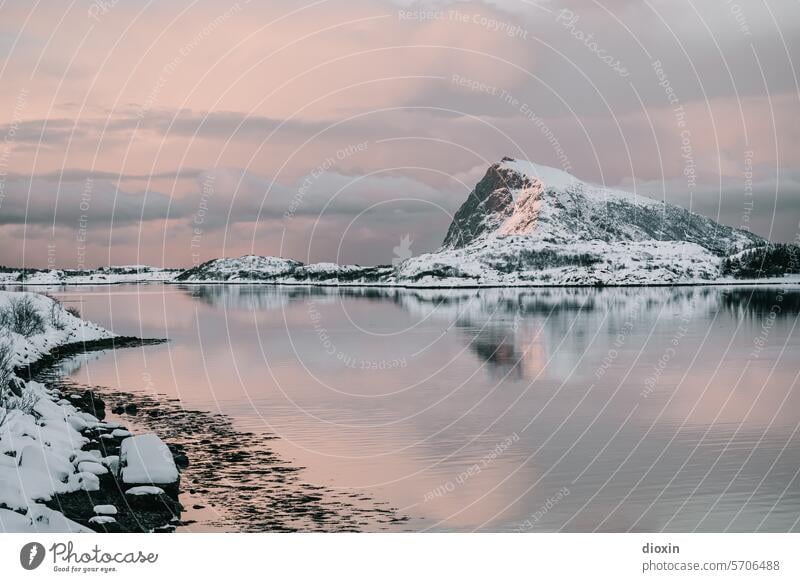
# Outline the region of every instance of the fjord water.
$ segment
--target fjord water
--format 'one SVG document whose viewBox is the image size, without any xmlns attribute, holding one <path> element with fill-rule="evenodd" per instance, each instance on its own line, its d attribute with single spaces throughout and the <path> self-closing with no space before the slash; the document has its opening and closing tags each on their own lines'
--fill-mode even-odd
<svg viewBox="0 0 800 582">
<path fill-rule="evenodd" d="M 800 291 L 790 287 L 712 287 L 573 289 L 396 290 L 250 286 L 166 286 L 69 288 L 58 295 L 67 302 L 79 302 L 84 316 L 121 334 L 170 338 L 170 344 L 114 352 L 89 359 L 71 375 L 79 382 L 121 390 L 167 394 L 189 408 L 223 412 L 241 429 L 280 436 L 264 443 L 302 467 L 307 482 L 363 493 L 410 518 L 397 529 L 420 531 L 797 531 L 800 527 L 800 395 L 797 391 Z"/>
</svg>

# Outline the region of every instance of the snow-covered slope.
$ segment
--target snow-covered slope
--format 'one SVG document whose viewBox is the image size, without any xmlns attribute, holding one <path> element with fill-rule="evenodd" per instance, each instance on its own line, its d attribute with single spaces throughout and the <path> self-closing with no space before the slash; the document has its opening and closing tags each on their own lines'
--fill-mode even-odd
<svg viewBox="0 0 800 582">
<path fill-rule="evenodd" d="M 86 342 L 114 337 L 113 333 L 91 322 L 84 320 L 69 312 L 59 303 L 47 296 L 37 293 L 0 291 L 0 345 L 9 344 L 12 353 L 11 367 L 16 368 L 34 362 L 58 346 L 70 343 Z M 28 329 L 34 332 L 27 335 L 19 334 L 10 320 L 12 308 L 16 308 L 17 312 L 33 310 L 37 315 L 29 315 L 41 319 L 41 327 L 35 323 L 27 325 Z M 20 315 L 15 319 L 23 319 Z"/>
</svg>

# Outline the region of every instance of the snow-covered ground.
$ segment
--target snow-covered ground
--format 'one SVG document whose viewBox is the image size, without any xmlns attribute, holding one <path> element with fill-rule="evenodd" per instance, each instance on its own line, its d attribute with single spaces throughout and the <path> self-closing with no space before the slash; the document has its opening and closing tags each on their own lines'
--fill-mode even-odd
<svg viewBox="0 0 800 582">
<path fill-rule="evenodd" d="M 35 381 L 24 381 L 13 373 L 14 368 L 33 363 L 57 347 L 68 344 L 114 338 L 114 334 L 67 311 L 56 301 L 44 295 L 26 292 L 0 292 L 0 532 L 77 532 L 92 531 L 44 505 L 56 495 L 80 491 L 96 491 L 100 489 L 100 477 L 119 468 L 117 457 L 103 457 L 99 451 L 82 450 L 89 440 L 84 434 L 87 430 L 115 432 L 121 430 L 113 423 L 104 423 L 91 414 L 78 410 L 69 400 L 61 399 L 55 390 Z M 96 513 L 104 519 L 92 523 L 108 523 L 113 511 L 104 505 Z M 149 448 L 158 447 L 156 441 L 166 448 L 155 435 L 143 435 L 149 438 Z M 139 462 L 140 471 L 148 472 L 149 466 L 146 462 Z M 161 475 L 165 462 L 159 459 L 156 468 Z M 130 433 L 117 433 L 122 438 Z"/>
<path fill-rule="evenodd" d="M 699 245 L 690 242 L 634 241 L 607 242 L 593 241 L 564 245 L 532 240 L 524 234 L 482 239 L 464 248 L 447 249 L 410 258 L 396 267 L 364 267 L 326 263 L 317 265 L 305 265 L 278 272 L 243 269 L 238 259 L 217 259 L 213 268 L 187 272 L 174 283 L 209 284 L 265 284 L 356 287 L 360 286 L 426 288 L 568 286 L 618 286 L 799 283 L 800 275 L 790 275 L 769 279 L 741 279 L 725 278 L 720 275 L 722 259 Z M 233 270 L 226 267 L 228 261 L 237 264 Z"/>
<path fill-rule="evenodd" d="M 164 282 L 172 279 L 181 273 L 182 269 L 168 269 L 138 265 L 104 267 L 93 270 L 38 270 L 24 273 L 20 270 L 11 270 L 4 272 L 0 272 L 0 284 L 13 285 L 49 286 L 68 285 L 97 285 L 131 283 Z"/>
</svg>

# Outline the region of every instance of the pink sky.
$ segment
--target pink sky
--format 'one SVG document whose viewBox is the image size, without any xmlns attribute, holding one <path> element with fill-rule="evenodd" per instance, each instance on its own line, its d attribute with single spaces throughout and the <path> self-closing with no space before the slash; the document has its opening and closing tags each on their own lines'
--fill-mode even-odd
<svg viewBox="0 0 800 582">
<path fill-rule="evenodd" d="M 370 263 L 391 262 L 393 247 L 408 234 L 414 254 L 437 248 L 453 213 L 488 165 L 506 154 L 568 169 L 583 179 L 627 187 L 692 208 L 734 226 L 746 226 L 777 241 L 796 238 L 800 216 L 798 90 L 795 57 L 800 55 L 800 6 L 790 0 L 742 6 L 737 12 L 716 1 L 587 2 L 439 2 L 426 9 L 388 0 L 248 3 L 120 1 L 114 2 L 5 2 L 0 12 L 0 256 L 0 264 L 69 267 L 131 262 L 176 265 L 253 252 L 313 260 Z"/>
</svg>

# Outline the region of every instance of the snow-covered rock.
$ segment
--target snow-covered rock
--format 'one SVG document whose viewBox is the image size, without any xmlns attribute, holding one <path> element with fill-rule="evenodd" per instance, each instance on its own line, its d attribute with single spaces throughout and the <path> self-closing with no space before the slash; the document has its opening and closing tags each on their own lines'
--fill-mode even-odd
<svg viewBox="0 0 800 582">
<path fill-rule="evenodd" d="M 115 518 L 109 515 L 98 515 L 89 519 L 89 523 L 94 524 L 103 525 L 117 522 Z"/>
<path fill-rule="evenodd" d="M 130 437 L 122 441 L 120 451 L 120 471 L 123 483 L 130 485 L 173 485 L 179 480 L 179 473 L 170 450 L 156 434 L 149 433 Z"/>
<path fill-rule="evenodd" d="M 27 533 L 91 533 L 91 530 L 65 517 L 62 513 L 51 509 L 41 504 L 33 504 L 24 515 L 19 513 L 4 509 L 0 509 L 0 530 L 8 532 Z"/>
<path fill-rule="evenodd" d="M 107 474 L 110 470 L 102 464 L 98 462 L 82 461 L 78 466 L 78 471 L 91 473 L 98 476 Z"/>
<path fill-rule="evenodd" d="M 93 508 L 94 513 L 98 515 L 116 515 L 118 512 L 117 508 L 113 505 L 107 504 L 102 505 L 95 505 Z"/>
<path fill-rule="evenodd" d="M 155 486 L 136 486 L 130 488 L 125 491 L 125 494 L 131 496 L 135 497 L 139 496 L 158 495 L 162 495 L 166 492 L 162 488 Z"/>
</svg>

